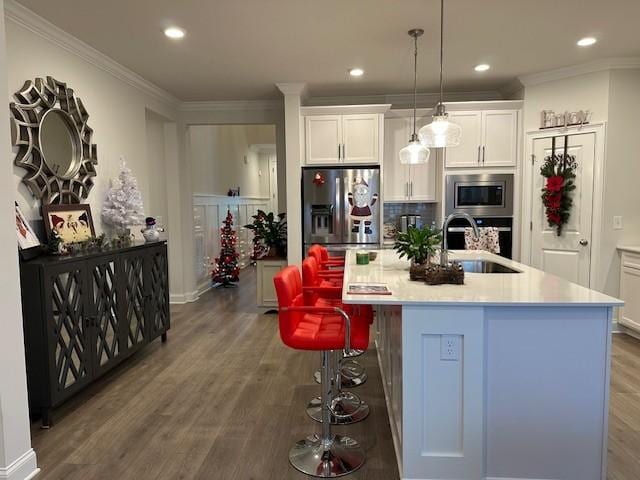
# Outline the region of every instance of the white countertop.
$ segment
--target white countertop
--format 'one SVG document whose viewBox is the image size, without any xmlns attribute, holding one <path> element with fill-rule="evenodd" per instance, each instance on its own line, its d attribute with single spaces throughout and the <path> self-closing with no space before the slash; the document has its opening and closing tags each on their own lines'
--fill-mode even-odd
<svg viewBox="0 0 640 480">
<path fill-rule="evenodd" d="M 622 301 L 596 291 L 575 284 L 556 276 L 484 251 L 449 251 L 449 258 L 463 260 L 484 259 L 505 265 L 521 272 L 512 274 L 502 273 L 487 274 L 465 272 L 465 285 L 445 285 L 431 286 L 419 281 L 410 281 L 409 276 L 409 262 L 398 258 L 397 253 L 393 250 L 377 250 L 377 259 L 366 265 L 357 265 L 355 251 L 347 251 L 346 256 L 343 295 L 343 302 L 348 304 L 427 305 L 458 305 L 463 304 L 489 306 L 519 305 L 552 306 L 623 306 Z M 384 283 L 391 291 L 393 295 L 350 295 L 346 294 L 349 283 Z"/>
<path fill-rule="evenodd" d="M 640 254 L 640 246 L 626 245 L 622 246 L 618 246 L 617 248 L 618 250 L 627 252 L 636 253 Z"/>
</svg>

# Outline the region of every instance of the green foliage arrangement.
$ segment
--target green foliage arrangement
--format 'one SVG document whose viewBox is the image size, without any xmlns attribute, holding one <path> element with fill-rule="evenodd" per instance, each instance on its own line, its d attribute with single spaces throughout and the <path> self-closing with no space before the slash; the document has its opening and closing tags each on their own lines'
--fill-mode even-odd
<svg viewBox="0 0 640 480">
<path fill-rule="evenodd" d="M 436 228 L 432 228 L 428 226 L 421 227 L 423 228 L 410 227 L 406 233 L 400 233 L 397 238 L 393 248 L 398 252 L 400 258 L 405 257 L 417 264 L 425 264 L 434 255 L 442 240 L 442 235 L 440 230 Z"/>
<path fill-rule="evenodd" d="M 268 256 L 274 256 L 285 257 L 287 250 L 287 225 L 285 213 L 280 213 L 276 215 L 272 212 L 267 213 L 259 209 L 253 217 L 253 223 L 243 226 L 254 232 L 254 242 L 263 244 L 269 252 Z"/>
</svg>

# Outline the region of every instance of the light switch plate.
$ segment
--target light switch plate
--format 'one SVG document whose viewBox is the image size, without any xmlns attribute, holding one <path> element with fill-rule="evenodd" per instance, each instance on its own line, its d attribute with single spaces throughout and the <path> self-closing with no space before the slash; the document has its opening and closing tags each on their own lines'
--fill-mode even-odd
<svg viewBox="0 0 640 480">
<path fill-rule="evenodd" d="M 460 358 L 460 354 L 462 335 L 441 335 L 441 360 L 448 361 L 458 361 Z"/>
<path fill-rule="evenodd" d="M 622 216 L 614 216 L 613 219 L 613 229 L 616 230 L 622 230 L 623 228 L 623 220 Z"/>
</svg>

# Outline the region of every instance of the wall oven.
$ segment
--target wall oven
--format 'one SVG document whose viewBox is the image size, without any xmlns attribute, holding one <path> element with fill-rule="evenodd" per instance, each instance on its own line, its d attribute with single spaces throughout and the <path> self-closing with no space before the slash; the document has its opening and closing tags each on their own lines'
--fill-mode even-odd
<svg viewBox="0 0 640 480">
<path fill-rule="evenodd" d="M 472 175 L 447 175 L 446 180 L 446 215 L 456 212 L 466 212 L 473 216 L 512 217 L 513 213 L 513 174 L 477 174 Z"/>
<path fill-rule="evenodd" d="M 445 210 L 447 215 L 456 212 L 464 212 L 473 216 L 479 227 L 494 227 L 498 229 L 500 249 L 500 255 L 507 258 L 512 258 L 513 240 L 513 190 L 514 176 L 510 174 L 475 174 L 473 175 L 450 175 L 446 177 Z M 454 219 L 450 224 L 446 233 L 449 249 L 465 249 L 464 233 L 468 223 L 462 219 Z"/>
</svg>

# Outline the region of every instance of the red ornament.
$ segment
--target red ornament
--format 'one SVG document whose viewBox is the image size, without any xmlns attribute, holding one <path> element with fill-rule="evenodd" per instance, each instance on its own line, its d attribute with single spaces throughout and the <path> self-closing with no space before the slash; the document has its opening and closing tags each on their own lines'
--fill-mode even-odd
<svg viewBox="0 0 640 480">
<path fill-rule="evenodd" d="M 320 172 L 316 172 L 313 179 L 313 183 L 317 186 L 321 186 L 322 185 L 326 182 L 325 178 Z"/>
</svg>

